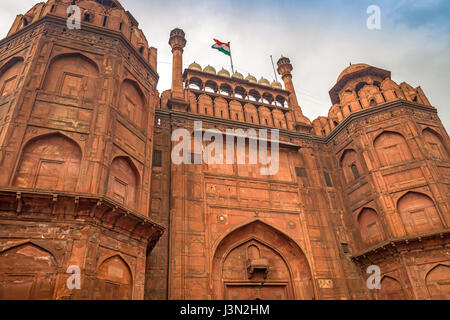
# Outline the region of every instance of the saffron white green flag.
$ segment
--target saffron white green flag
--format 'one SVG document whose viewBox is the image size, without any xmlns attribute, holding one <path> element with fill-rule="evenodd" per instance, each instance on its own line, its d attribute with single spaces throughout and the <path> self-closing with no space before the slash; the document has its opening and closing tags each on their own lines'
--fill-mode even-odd
<svg viewBox="0 0 450 320">
<path fill-rule="evenodd" d="M 230 50 L 230 45 L 229 43 L 225 43 L 218 41 L 220 40 L 214 39 L 215 43 L 212 47 L 212 48 L 216 49 L 229 56 L 231 55 Z"/>
</svg>

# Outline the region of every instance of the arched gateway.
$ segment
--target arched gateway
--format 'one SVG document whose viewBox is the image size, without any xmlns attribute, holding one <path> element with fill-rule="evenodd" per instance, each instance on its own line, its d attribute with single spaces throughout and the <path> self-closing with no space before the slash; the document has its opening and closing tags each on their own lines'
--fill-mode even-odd
<svg viewBox="0 0 450 320">
<path fill-rule="evenodd" d="M 258 299 L 276 300 L 287 299 L 314 299 L 314 294 L 311 273 L 309 265 L 305 255 L 299 246 L 290 238 L 274 228 L 260 221 L 255 221 L 230 232 L 218 245 L 214 255 L 212 268 L 213 286 L 213 299 L 253 300 Z"/>
</svg>

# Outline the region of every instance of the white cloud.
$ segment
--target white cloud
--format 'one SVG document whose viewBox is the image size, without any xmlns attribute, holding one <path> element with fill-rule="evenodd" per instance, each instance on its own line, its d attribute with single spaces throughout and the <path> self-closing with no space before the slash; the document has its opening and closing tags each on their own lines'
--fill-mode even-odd
<svg viewBox="0 0 450 320">
<path fill-rule="evenodd" d="M 304 114 L 312 120 L 320 115 L 326 116 L 331 105 L 328 93 L 340 73 L 350 63 L 366 63 L 392 71 L 392 78 L 399 83 L 405 81 L 414 86 L 421 86 L 433 105 L 437 106 L 441 121 L 450 129 L 450 108 L 446 105 L 450 98 L 450 93 L 448 89 L 450 65 L 450 36 L 425 27 L 416 27 L 412 30 L 393 21 L 402 5 L 382 6 L 382 31 L 371 31 L 366 28 L 366 7 L 331 1 L 329 8 L 321 2 L 321 9 L 312 7 L 308 2 L 285 1 L 280 3 L 269 1 L 246 1 L 239 4 L 235 1 L 213 1 L 121 0 L 122 5 L 137 18 L 151 45 L 158 48 L 158 70 L 160 77 L 158 88 L 161 92 L 171 87 L 171 64 L 172 58 L 168 41 L 170 31 L 177 26 L 185 30 L 188 42 L 184 56 L 185 68 L 194 60 L 204 66 L 211 64 L 219 70 L 222 66 L 229 69 L 229 59 L 219 52 L 210 48 L 214 37 L 224 41 L 231 41 L 234 61 L 237 70 L 245 75 L 249 72 L 258 78 L 263 76 L 271 81 L 274 77 L 269 55 L 273 54 L 275 61 L 282 54 L 290 58 L 294 66 L 293 79 Z M 0 15 L 0 28 L 8 31 L 16 14 L 24 12 L 36 2 L 31 0 L 21 1 L 3 0 Z M 437 0 L 415 1 L 411 5 L 432 6 Z"/>
</svg>

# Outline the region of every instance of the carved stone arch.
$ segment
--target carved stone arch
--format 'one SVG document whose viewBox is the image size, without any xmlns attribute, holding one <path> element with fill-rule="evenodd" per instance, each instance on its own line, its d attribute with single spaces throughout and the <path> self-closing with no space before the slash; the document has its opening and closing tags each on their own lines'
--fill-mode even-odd
<svg viewBox="0 0 450 320">
<path fill-rule="evenodd" d="M 129 265 L 126 261 L 120 254 L 116 254 L 105 259 L 100 263 L 98 265 L 93 295 L 93 299 L 98 300 L 132 300 L 133 278 L 133 274 Z"/>
<path fill-rule="evenodd" d="M 106 192 L 107 196 L 127 207 L 134 209 L 137 209 L 137 201 L 139 198 L 139 192 L 141 183 L 141 179 L 139 171 L 129 156 L 117 156 L 112 160 L 109 171 L 108 186 Z"/>
<path fill-rule="evenodd" d="M 261 96 L 262 96 L 260 92 L 254 89 L 250 89 L 252 90 L 249 90 L 248 94 L 249 100 L 259 102 L 261 100 Z"/>
<path fill-rule="evenodd" d="M 399 281 L 393 277 L 386 275 L 384 275 L 381 280 L 380 285 L 381 285 L 380 289 L 378 293 L 378 298 L 381 300 L 406 300 L 408 299 L 406 295 L 403 287 Z"/>
<path fill-rule="evenodd" d="M 367 245 L 369 245 L 383 241 L 385 238 L 383 230 L 379 216 L 376 210 L 370 207 L 365 207 L 360 210 L 356 218 L 359 229 L 362 241 Z"/>
<path fill-rule="evenodd" d="M 24 143 L 16 170 L 13 185 L 22 187 L 76 192 L 82 158 L 82 150 L 78 143 L 69 137 L 58 132 L 36 136 Z"/>
<path fill-rule="evenodd" d="M 83 54 L 76 52 L 71 53 L 65 53 L 54 56 L 50 61 L 43 83 L 43 89 L 57 94 L 71 96 L 75 98 L 95 99 L 97 95 L 99 68 L 98 64 L 90 58 Z"/>
<path fill-rule="evenodd" d="M 270 299 L 313 299 L 314 293 L 310 265 L 306 256 L 300 246 L 288 236 L 274 227 L 260 220 L 254 220 L 234 228 L 214 244 L 214 253 L 212 265 L 213 299 L 247 299 L 251 298 Z M 247 247 L 252 244 L 257 245 L 260 250 L 260 255 L 258 259 L 247 259 Z M 261 287 L 261 279 L 266 285 Z"/>
<path fill-rule="evenodd" d="M 146 124 L 147 118 L 148 107 L 146 102 L 147 100 L 143 91 L 138 83 L 134 80 L 127 78 L 122 81 L 120 89 L 119 112 L 140 128 L 144 128 Z"/>
<path fill-rule="evenodd" d="M 213 93 L 217 93 L 219 89 L 219 88 L 218 84 L 215 81 L 209 80 L 208 79 L 205 83 L 204 88 L 205 91 Z"/>
<path fill-rule="evenodd" d="M 363 81 L 358 83 L 357 83 L 355 87 L 354 91 L 359 99 L 360 96 L 359 91 L 365 86 L 370 84 L 365 81 Z"/>
<path fill-rule="evenodd" d="M 426 233 L 441 229 L 443 227 L 437 209 L 433 200 L 426 194 L 413 191 L 408 191 L 397 200 L 397 209 L 408 235 L 413 235 Z"/>
<path fill-rule="evenodd" d="M 2 97 L 12 93 L 15 89 L 17 85 L 17 82 L 21 74 L 24 63 L 24 59 L 21 57 L 13 57 L 0 67 L 0 97 Z"/>
<path fill-rule="evenodd" d="M 57 253 L 55 249 L 50 248 L 44 244 L 38 243 L 37 241 L 33 240 L 26 240 L 18 243 L 8 245 L 4 247 L 0 250 L 0 254 L 7 251 L 11 250 L 17 247 L 23 246 L 29 244 L 42 250 L 43 251 L 47 252 L 54 258 L 56 266 L 60 267 L 63 261 L 61 260 L 63 260 L 60 254 Z"/>
<path fill-rule="evenodd" d="M 233 90 L 231 86 L 228 83 L 224 82 L 225 83 L 221 83 L 219 87 L 220 93 L 220 94 L 224 94 L 228 96 L 232 96 L 233 92 Z"/>
<path fill-rule="evenodd" d="M 361 164 L 359 158 L 355 149 L 348 148 L 343 151 L 340 158 L 340 165 L 343 171 L 344 177 L 346 182 L 349 183 L 359 178 L 360 174 L 362 173 L 362 169 Z"/>
<path fill-rule="evenodd" d="M 450 300 L 450 265 L 446 264 L 439 263 L 430 269 L 427 273 L 425 277 L 425 281 L 428 293 L 429 293 L 430 299 L 435 300 Z"/>
<path fill-rule="evenodd" d="M 428 127 L 427 127 L 421 131 L 424 139 L 427 143 L 430 148 L 430 154 L 432 158 L 443 160 L 448 160 L 449 158 L 449 152 L 447 148 L 443 142 L 442 136 L 434 130 Z"/>
<path fill-rule="evenodd" d="M 392 131 L 383 131 L 373 140 L 373 144 L 374 148 L 379 160 L 379 162 L 382 167 L 408 161 L 413 159 L 413 157 L 407 142 L 404 136 L 400 133 Z"/>
<path fill-rule="evenodd" d="M 234 89 L 235 97 L 242 99 L 246 99 L 247 97 L 247 90 L 241 86 L 236 86 Z"/>
<path fill-rule="evenodd" d="M 35 300 L 52 299 L 54 295 L 58 264 L 54 254 L 45 248 L 30 241 L 15 245 L 7 249 L 0 252 L 0 300 L 11 299 L 13 300 L 22 299 L 26 300 L 31 299 Z"/>
<path fill-rule="evenodd" d="M 190 79 L 189 77 L 188 84 L 189 88 L 195 89 L 198 90 L 203 90 L 203 82 L 200 78 L 196 77 L 191 77 Z M 196 88 L 192 86 L 196 86 L 198 88 Z"/>
</svg>

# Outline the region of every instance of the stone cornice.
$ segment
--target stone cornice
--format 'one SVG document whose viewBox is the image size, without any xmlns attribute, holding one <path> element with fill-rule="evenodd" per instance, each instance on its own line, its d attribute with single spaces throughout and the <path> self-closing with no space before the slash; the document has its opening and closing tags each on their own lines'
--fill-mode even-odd
<svg viewBox="0 0 450 320">
<path fill-rule="evenodd" d="M 305 133 L 301 133 L 284 129 L 279 129 L 281 135 L 299 139 L 304 139 L 323 144 L 328 144 L 352 122 L 362 118 L 399 107 L 405 107 L 437 114 L 437 108 L 417 104 L 402 100 L 397 101 L 389 102 L 379 106 L 352 113 L 346 118 L 326 137 L 322 137 Z M 174 110 L 158 109 L 156 111 L 156 116 L 174 116 L 188 120 L 203 120 L 206 122 L 211 122 L 227 126 L 231 128 L 259 128 L 278 129 L 274 127 L 267 127 L 263 125 L 252 124 L 233 120 L 225 119 L 199 114 Z"/>
<path fill-rule="evenodd" d="M 374 260 L 380 255 L 387 251 L 391 252 L 390 255 L 394 252 L 394 253 L 398 253 L 402 251 L 408 251 L 416 249 L 418 247 L 423 249 L 424 243 L 428 241 L 438 240 L 442 242 L 442 246 L 450 246 L 450 229 L 443 229 L 435 232 L 410 236 L 395 238 L 381 242 L 362 251 L 350 256 L 350 259 L 355 262 L 370 260 Z"/>
<path fill-rule="evenodd" d="M 58 191 L 29 189 L 12 187 L 0 187 L 0 197 L 3 204 L 1 211 L 10 213 L 15 212 L 15 219 L 30 219 L 37 213 L 39 213 L 38 218 L 42 220 L 44 212 L 39 212 L 39 208 L 45 208 L 48 218 L 60 217 L 56 220 L 61 221 L 61 216 L 64 216 L 64 220 L 71 221 L 91 221 L 110 230 L 124 233 L 141 241 L 149 240 L 149 245 L 153 246 L 162 235 L 165 230 L 164 227 L 156 223 L 147 217 L 135 211 L 126 208 L 108 197 L 77 193 Z M 31 211 L 24 205 L 24 201 L 38 201 L 39 204 Z M 60 208 L 73 205 L 73 215 L 66 214 L 65 209 L 61 211 Z M 63 207 L 58 207 L 59 203 Z"/>
</svg>

